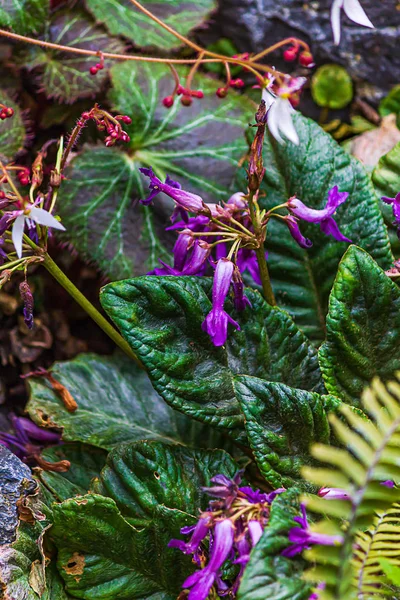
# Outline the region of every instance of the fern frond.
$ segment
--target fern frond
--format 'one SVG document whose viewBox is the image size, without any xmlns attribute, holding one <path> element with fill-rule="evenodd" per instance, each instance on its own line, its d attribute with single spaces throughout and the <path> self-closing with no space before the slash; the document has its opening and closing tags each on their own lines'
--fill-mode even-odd
<svg viewBox="0 0 400 600">
<path fill-rule="evenodd" d="M 378 566 L 378 554 L 391 560 L 398 560 L 400 553 L 400 523 L 395 524 L 400 508 L 392 505 L 400 501 L 400 488 L 381 485 L 385 480 L 400 482 L 400 372 L 395 380 L 384 385 L 379 379 L 374 379 L 370 387 L 365 390 L 362 396 L 362 406 L 369 419 L 365 419 L 346 405 L 341 406 L 342 420 L 335 415 L 330 416 L 332 428 L 342 447 L 315 445 L 312 449 L 313 456 L 326 465 L 322 469 L 307 467 L 303 469 L 303 477 L 315 485 L 326 487 L 339 487 L 347 492 L 350 500 L 336 500 L 307 495 L 303 499 L 309 509 L 326 517 L 313 527 L 316 532 L 324 533 L 329 529 L 333 534 L 342 536 L 343 543 L 332 547 L 315 546 L 304 554 L 315 565 L 306 574 L 307 578 L 317 582 L 325 581 L 326 587 L 320 594 L 320 600 L 373 600 L 386 597 L 385 578 Z"/>
</svg>

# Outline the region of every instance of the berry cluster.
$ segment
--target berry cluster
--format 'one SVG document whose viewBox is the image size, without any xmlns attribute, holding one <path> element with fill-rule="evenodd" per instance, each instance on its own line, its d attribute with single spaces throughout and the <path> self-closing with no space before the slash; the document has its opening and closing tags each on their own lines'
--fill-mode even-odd
<svg viewBox="0 0 400 600">
<path fill-rule="evenodd" d="M 243 88 L 245 84 L 243 80 L 239 78 L 235 78 L 237 79 L 230 79 L 228 83 L 223 87 L 219 87 L 216 92 L 216 95 L 220 98 L 225 98 L 227 95 L 228 91 L 230 87 L 234 88 L 239 89 Z"/>
<path fill-rule="evenodd" d="M 131 137 L 122 129 L 121 122 L 129 126 L 132 122 L 130 117 L 126 115 L 118 115 L 114 117 L 108 112 L 103 110 L 96 104 L 92 110 L 87 112 L 82 113 L 81 117 L 76 124 L 81 127 L 85 126 L 88 120 L 92 119 L 95 121 L 97 129 L 100 131 L 106 131 L 108 134 L 104 142 L 107 147 L 113 146 L 118 141 L 129 143 Z"/>
<path fill-rule="evenodd" d="M 96 75 L 98 71 L 103 69 L 104 67 L 104 58 L 102 54 L 103 53 L 99 53 L 100 59 L 99 63 L 98 63 L 94 66 L 90 67 L 89 71 L 91 75 Z"/>
<path fill-rule="evenodd" d="M 283 56 L 284 60 L 288 62 L 294 62 L 297 58 L 301 66 L 306 67 L 312 67 L 314 64 L 314 60 L 312 55 L 310 51 L 306 50 L 300 52 L 300 46 L 297 44 L 291 46 L 284 51 Z"/>
<path fill-rule="evenodd" d="M 7 107 L 1 104 L 0 105 L 1 108 L 0 113 L 0 119 L 3 120 L 10 118 L 14 115 L 14 111 L 11 107 Z"/>
<path fill-rule="evenodd" d="M 181 96 L 181 104 L 184 106 L 190 106 L 192 103 L 192 98 L 196 98 L 201 99 L 204 97 L 204 93 L 200 90 L 193 90 L 186 88 L 179 84 L 174 91 L 173 94 L 166 97 L 162 100 L 163 105 L 167 108 L 171 108 L 173 104 L 175 95 Z"/>
</svg>

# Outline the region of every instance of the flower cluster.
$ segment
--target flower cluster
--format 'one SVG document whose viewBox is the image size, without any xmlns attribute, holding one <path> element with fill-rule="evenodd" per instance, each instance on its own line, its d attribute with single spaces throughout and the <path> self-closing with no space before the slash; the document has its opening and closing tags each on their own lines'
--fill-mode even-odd
<svg viewBox="0 0 400 600">
<path fill-rule="evenodd" d="M 118 141 L 129 143 L 131 137 L 122 129 L 121 122 L 129 126 L 132 122 L 130 117 L 126 115 L 119 115 L 113 116 L 108 112 L 102 109 L 97 104 L 89 111 L 88 111 L 83 113 L 77 123 L 78 127 L 84 127 L 88 120 L 93 120 L 94 121 L 98 130 L 107 132 L 107 136 L 104 141 L 104 142 L 107 147 L 112 146 Z"/>
<path fill-rule="evenodd" d="M 203 489 L 208 495 L 217 499 L 210 502 L 206 511 L 201 514 L 195 526 L 185 527 L 180 532 L 184 534 L 192 534 L 188 543 L 178 539 L 170 540 L 169 547 L 177 548 L 186 554 L 192 554 L 194 562 L 201 568 L 187 578 L 182 587 L 190 590 L 188 600 L 206 600 L 212 588 L 216 589 L 219 596 L 234 596 L 238 588 L 244 570 L 248 562 L 251 549 L 256 545 L 268 523 L 271 504 L 276 496 L 286 490 L 282 488 L 266 494 L 246 486 L 240 487 L 241 473 L 239 472 L 232 480 L 221 474 L 210 479 L 214 486 Z M 228 560 L 238 567 L 235 577 L 226 579 L 223 573 L 224 564 Z"/>
<path fill-rule="evenodd" d="M 229 323 L 239 331 L 240 326 L 224 309 L 225 301 L 232 287 L 235 311 L 243 311 L 251 304 L 244 293 L 243 275 L 246 271 L 257 285 L 262 285 L 260 269 L 257 257 L 257 249 L 263 248 L 267 224 L 271 218 L 278 218 L 287 226 L 291 235 L 302 248 L 312 247 L 312 242 L 302 235 L 299 225 L 300 220 L 311 223 L 318 223 L 325 234 L 333 236 L 337 241 L 351 241 L 341 233 L 333 217 L 336 210 L 348 197 L 348 192 L 340 192 L 336 186 L 329 190 L 326 206 L 320 210 L 308 208 L 302 201 L 295 197 L 263 214 L 260 225 L 262 232 L 257 236 L 255 232 L 250 213 L 248 197 L 240 192 L 234 194 L 225 204 L 206 204 L 199 195 L 183 190 L 180 184 L 168 177 L 163 183 L 150 168 L 142 168 L 141 172 L 150 179 L 150 195 L 141 203 L 149 205 L 161 191 L 174 200 L 175 208 L 172 217 L 173 224 L 166 229 L 177 230 L 179 236 L 173 250 L 174 260 L 173 267 L 160 261 L 162 266 L 153 270 L 150 275 L 191 275 L 200 276 L 214 271 L 214 277 L 212 299 L 212 308 L 202 325 L 204 331 L 208 333 L 215 346 L 222 346 L 226 342 Z M 288 214 L 282 215 L 278 210 L 286 209 Z"/>
</svg>

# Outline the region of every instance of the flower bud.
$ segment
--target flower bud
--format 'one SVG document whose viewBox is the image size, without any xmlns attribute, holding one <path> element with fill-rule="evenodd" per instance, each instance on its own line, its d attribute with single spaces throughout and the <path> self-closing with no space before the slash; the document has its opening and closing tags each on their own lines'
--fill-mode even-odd
<svg viewBox="0 0 400 600">
<path fill-rule="evenodd" d="M 98 70 L 97 66 L 94 66 L 90 67 L 89 71 L 91 75 L 96 75 L 98 71 Z"/>
<path fill-rule="evenodd" d="M 192 104 L 192 100 L 191 96 L 187 95 L 183 95 L 181 98 L 181 104 L 184 106 L 189 106 Z"/>
<path fill-rule="evenodd" d="M 162 100 L 163 106 L 167 108 L 171 108 L 173 104 L 174 101 L 173 96 L 167 96 Z"/>
<path fill-rule="evenodd" d="M 292 46 L 284 51 L 283 56 L 284 60 L 288 62 L 292 62 L 296 60 L 297 56 L 298 50 L 296 47 Z"/>
<path fill-rule="evenodd" d="M 226 97 L 228 92 L 226 88 L 225 87 L 221 87 L 217 89 L 216 94 L 219 98 L 224 98 Z"/>
<path fill-rule="evenodd" d="M 314 60 L 312 54 L 308 51 L 304 51 L 300 53 L 299 58 L 299 62 L 302 66 L 306 67 L 310 67 L 314 64 Z"/>
</svg>

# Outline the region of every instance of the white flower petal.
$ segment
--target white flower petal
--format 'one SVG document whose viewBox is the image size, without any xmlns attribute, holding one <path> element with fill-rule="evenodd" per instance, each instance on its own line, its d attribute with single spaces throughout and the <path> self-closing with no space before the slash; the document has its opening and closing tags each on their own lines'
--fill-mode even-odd
<svg viewBox="0 0 400 600">
<path fill-rule="evenodd" d="M 24 228 L 25 218 L 22 214 L 15 219 L 12 229 L 12 240 L 18 257 L 21 258 L 22 256 L 22 243 Z"/>
<path fill-rule="evenodd" d="M 268 111 L 267 124 L 270 132 L 273 137 L 280 143 L 284 143 L 283 139 L 279 133 L 279 122 L 280 118 L 279 111 L 279 101 L 275 100 L 272 104 Z"/>
<path fill-rule="evenodd" d="M 341 36 L 341 25 L 340 21 L 341 15 L 341 10 L 343 6 L 343 0 L 333 0 L 330 17 L 333 34 L 334 40 L 334 45 L 339 45 Z"/>
<path fill-rule="evenodd" d="M 359 0 L 344 0 L 343 8 L 348 18 L 354 22 L 365 27 L 374 28 L 374 26 L 368 17 L 361 5 Z"/>
<path fill-rule="evenodd" d="M 263 87 L 262 94 L 262 100 L 264 100 L 266 105 L 266 107 L 268 110 L 273 103 L 275 99 L 275 97 L 268 89 L 264 88 Z"/>
<path fill-rule="evenodd" d="M 35 207 L 30 208 L 30 218 L 38 224 L 42 225 L 56 229 L 65 231 L 65 227 L 58 221 L 48 212 L 43 209 Z"/>
<path fill-rule="evenodd" d="M 297 145 L 299 144 L 299 138 L 295 128 L 292 121 L 292 115 L 294 111 L 288 99 L 280 99 L 279 101 L 280 105 L 279 110 L 279 120 L 278 124 L 280 131 L 284 134 L 286 138 L 294 144 Z"/>
</svg>

